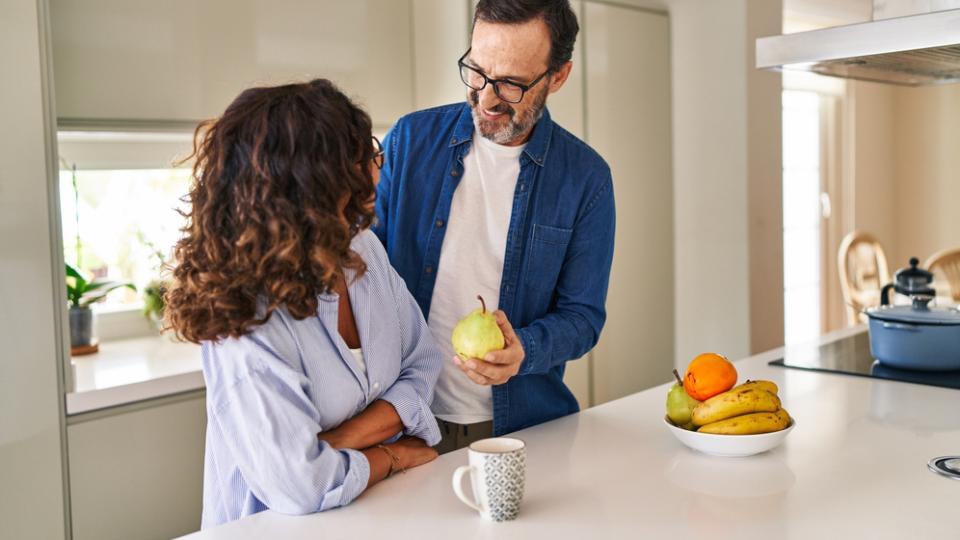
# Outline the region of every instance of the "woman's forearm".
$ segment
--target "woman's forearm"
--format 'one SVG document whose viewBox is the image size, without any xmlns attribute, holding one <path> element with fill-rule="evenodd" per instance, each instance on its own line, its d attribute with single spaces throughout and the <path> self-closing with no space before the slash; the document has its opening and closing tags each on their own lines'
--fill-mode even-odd
<svg viewBox="0 0 960 540">
<path fill-rule="evenodd" d="M 369 478 L 367 484 L 367 488 L 385 479 L 388 475 L 392 465 L 390 456 L 380 448 L 373 447 L 360 451 L 367 457 L 369 464 Z"/>
<path fill-rule="evenodd" d="M 382 400 L 376 400 L 364 411 L 332 430 L 319 433 L 318 439 L 325 441 L 335 448 L 340 449 L 365 449 L 380 443 L 400 433 L 403 429 L 403 424 L 397 411 L 389 402 Z"/>
</svg>

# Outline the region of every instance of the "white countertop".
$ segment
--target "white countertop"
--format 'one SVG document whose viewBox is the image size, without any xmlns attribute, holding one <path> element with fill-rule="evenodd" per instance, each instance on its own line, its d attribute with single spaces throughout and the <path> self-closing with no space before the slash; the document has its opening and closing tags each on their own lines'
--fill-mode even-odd
<svg viewBox="0 0 960 540">
<path fill-rule="evenodd" d="M 71 415 L 205 388 L 201 368 L 201 353 L 198 345 L 176 341 L 168 336 L 151 336 L 139 338 L 102 342 L 98 353 L 70 358 L 74 371 L 75 391 L 67 394 L 67 414 Z"/>
<path fill-rule="evenodd" d="M 769 453 L 743 458 L 714 458 L 686 448 L 670 434 L 662 421 L 667 384 L 514 434 L 528 443 L 527 487 L 519 518 L 515 522 L 488 523 L 456 499 L 450 486 L 453 470 L 468 461 L 464 449 L 374 486 L 347 507 L 307 516 L 286 516 L 268 511 L 185 537 L 195 540 L 354 538 L 469 539 L 547 538 L 552 539 L 642 538 L 755 539 L 960 539 L 960 524 L 954 514 L 960 500 L 960 482 L 930 473 L 926 464 L 933 457 L 960 453 L 960 390 L 768 366 L 767 362 L 782 356 L 778 349 L 736 363 L 741 379 L 771 379 L 779 384 L 781 399 L 798 424 L 782 445 Z M 855 333 L 846 330 L 828 337 L 824 341 Z"/>
</svg>

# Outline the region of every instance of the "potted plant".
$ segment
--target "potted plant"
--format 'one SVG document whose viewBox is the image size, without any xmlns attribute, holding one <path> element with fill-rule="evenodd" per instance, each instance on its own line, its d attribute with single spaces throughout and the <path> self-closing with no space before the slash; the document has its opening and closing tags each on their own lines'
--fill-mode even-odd
<svg viewBox="0 0 960 540">
<path fill-rule="evenodd" d="M 158 330 L 162 330 L 163 322 L 163 312 L 165 306 L 163 296 L 165 292 L 165 287 L 164 282 L 160 279 L 154 279 L 145 286 L 143 292 L 143 297 L 144 305 L 143 312 L 146 317 L 156 326 Z"/>
<path fill-rule="evenodd" d="M 148 249 L 156 261 L 154 269 L 158 277 L 154 278 L 144 286 L 142 295 L 144 304 L 143 311 L 144 316 L 156 326 L 157 330 L 163 332 L 163 314 L 165 305 L 163 297 L 166 290 L 166 275 L 167 266 L 165 253 L 155 245 L 142 231 L 138 231 L 137 236 L 142 245 Z"/>
<path fill-rule="evenodd" d="M 69 318 L 71 345 L 74 354 L 82 354 L 97 351 L 97 345 L 93 330 L 94 326 L 94 315 L 91 305 L 104 299 L 108 293 L 116 289 L 125 287 L 136 291 L 135 285 L 128 282 L 114 281 L 100 278 L 87 281 L 78 270 L 69 264 L 65 264 L 67 283 L 67 292 L 69 304 Z"/>
</svg>

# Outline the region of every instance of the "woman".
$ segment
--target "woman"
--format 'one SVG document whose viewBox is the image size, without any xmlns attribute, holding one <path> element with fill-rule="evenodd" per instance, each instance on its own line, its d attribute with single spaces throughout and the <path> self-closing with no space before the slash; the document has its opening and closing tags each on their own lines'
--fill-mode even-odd
<svg viewBox="0 0 960 540">
<path fill-rule="evenodd" d="M 374 217 L 373 201 L 384 154 L 371 134 L 371 119 L 327 80 L 247 90 L 233 101 L 221 118 L 200 126 L 194 150 L 194 178 L 184 236 L 175 247 L 174 283 L 166 295 L 168 323 L 182 339 L 202 345 L 208 416 L 202 527 L 212 526 L 267 509 L 298 515 L 346 505 L 367 488 L 393 473 L 434 460 L 440 431 L 428 407 L 442 360 L 415 302 L 391 266 L 379 241 L 368 229 Z"/>
</svg>

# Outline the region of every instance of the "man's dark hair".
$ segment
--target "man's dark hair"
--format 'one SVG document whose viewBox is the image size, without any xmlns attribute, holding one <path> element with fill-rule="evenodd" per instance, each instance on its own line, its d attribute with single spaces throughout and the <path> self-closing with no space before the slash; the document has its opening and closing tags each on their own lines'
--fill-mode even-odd
<svg viewBox="0 0 960 540">
<path fill-rule="evenodd" d="M 515 24 L 525 23 L 536 18 L 542 18 L 550 31 L 551 43 L 548 68 L 551 72 L 559 69 L 571 59 L 579 27 L 576 16 L 571 8 L 568 0 L 480 0 L 476 7 L 474 22 L 481 20 L 488 23 Z"/>
</svg>

